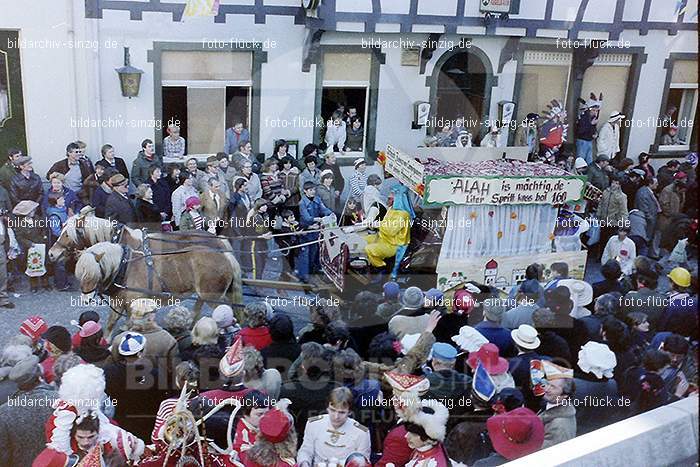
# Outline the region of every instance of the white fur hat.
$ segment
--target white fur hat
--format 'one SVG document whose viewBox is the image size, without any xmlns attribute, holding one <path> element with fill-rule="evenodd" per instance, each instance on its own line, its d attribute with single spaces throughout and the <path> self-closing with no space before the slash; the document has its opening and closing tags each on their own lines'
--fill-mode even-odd
<svg viewBox="0 0 700 467">
<path fill-rule="evenodd" d="M 451 340 L 459 346 L 461 350 L 469 352 L 469 353 L 478 351 L 481 346 L 489 342 L 480 332 L 473 327 L 469 326 L 462 326 L 459 330 L 459 334 L 452 337 Z"/>
<path fill-rule="evenodd" d="M 440 401 L 433 399 L 422 399 L 420 409 L 410 414 L 407 418 L 408 422 L 416 424 L 423 428 L 427 436 L 436 441 L 443 442 L 446 434 L 446 426 L 449 416 L 448 410 Z"/>
<path fill-rule="evenodd" d="M 98 410 L 103 397 L 106 385 L 104 373 L 102 369 L 92 364 L 81 364 L 66 371 L 61 378 L 61 384 L 59 390 L 59 399 L 65 401 L 69 401 L 71 405 L 75 406 L 79 415 L 91 410 Z"/>
<path fill-rule="evenodd" d="M 616 365 L 616 357 L 606 344 L 590 341 L 581 348 L 578 355 L 578 365 L 581 370 L 587 373 L 593 373 L 598 379 L 607 378 L 612 378 L 614 369 Z"/>
</svg>

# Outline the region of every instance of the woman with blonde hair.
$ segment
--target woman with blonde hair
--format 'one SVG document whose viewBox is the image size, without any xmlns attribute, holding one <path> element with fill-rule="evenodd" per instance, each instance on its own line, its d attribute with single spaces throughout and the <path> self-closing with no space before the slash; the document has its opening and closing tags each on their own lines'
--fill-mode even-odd
<svg viewBox="0 0 700 467">
<path fill-rule="evenodd" d="M 195 324 L 192 331 L 192 353 L 189 359 L 197 365 L 202 374 L 200 390 L 215 388 L 220 386 L 219 363 L 224 353 L 218 345 L 218 326 L 215 320 L 209 317 L 201 317 Z"/>
<path fill-rule="evenodd" d="M 265 369 L 264 363 L 261 353 L 253 347 L 246 346 L 242 349 L 244 364 L 242 380 L 245 387 L 263 392 L 269 396 L 271 400 L 276 400 L 279 396 L 281 385 L 281 375 L 277 369 Z"/>
</svg>

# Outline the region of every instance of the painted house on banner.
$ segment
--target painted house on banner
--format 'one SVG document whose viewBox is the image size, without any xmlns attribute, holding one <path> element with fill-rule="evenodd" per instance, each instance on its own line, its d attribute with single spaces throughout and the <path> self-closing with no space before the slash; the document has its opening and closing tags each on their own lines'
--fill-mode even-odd
<svg viewBox="0 0 700 467">
<path fill-rule="evenodd" d="M 168 120 L 179 121 L 189 154 L 211 154 L 223 150 L 225 130 L 239 119 L 249 128 L 255 152 L 270 154 L 276 139 L 292 141 L 291 152 L 300 154 L 304 144 L 321 139 L 324 124 L 339 103 L 356 108 L 365 130 L 361 153 L 371 159 L 390 142 L 407 149 L 421 145 L 426 136 L 440 130 L 445 123 L 463 116 L 476 141 L 487 131 L 484 122 L 498 118 L 504 103 L 512 102 L 517 120 L 532 112 L 541 112 L 552 98 L 565 102 L 570 115 L 576 114 L 577 98 L 603 92 L 602 121 L 615 109 L 628 117 L 621 136 L 621 149 L 634 160 L 641 151 L 651 152 L 657 165 L 669 157 L 681 157 L 697 140 L 696 110 L 698 97 L 697 0 L 95 0 L 0 0 L 0 150 L 19 145 L 35 158 L 35 169 L 41 174 L 63 154 L 67 142 L 79 139 L 88 143 L 88 154 L 96 161 L 101 144 L 110 143 L 130 164 L 146 137 L 161 145 Z M 143 71 L 137 97 L 124 97 L 116 69 L 124 66 L 125 47 L 129 47 L 130 65 Z M 661 145 L 663 115 L 672 107 L 679 130 L 679 144 Z M 356 152 L 340 156 L 343 165 L 360 155 Z"/>
</svg>

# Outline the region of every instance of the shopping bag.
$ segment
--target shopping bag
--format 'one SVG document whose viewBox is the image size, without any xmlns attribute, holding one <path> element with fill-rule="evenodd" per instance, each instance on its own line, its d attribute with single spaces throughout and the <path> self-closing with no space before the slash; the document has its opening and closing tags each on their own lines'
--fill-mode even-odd
<svg viewBox="0 0 700 467">
<path fill-rule="evenodd" d="M 27 265 L 25 274 L 30 277 L 40 277 L 46 274 L 45 260 L 46 252 L 46 244 L 34 244 L 28 249 L 27 256 Z"/>
</svg>

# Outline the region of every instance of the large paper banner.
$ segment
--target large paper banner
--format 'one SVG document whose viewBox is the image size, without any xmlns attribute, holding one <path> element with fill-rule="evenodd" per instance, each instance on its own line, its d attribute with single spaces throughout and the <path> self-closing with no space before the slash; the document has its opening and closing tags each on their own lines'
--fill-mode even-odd
<svg viewBox="0 0 700 467">
<path fill-rule="evenodd" d="M 530 204 L 547 204 L 556 205 L 581 199 L 586 180 L 582 177 L 498 177 L 428 176 L 426 180 L 426 191 L 424 199 L 427 203 L 445 205 L 476 205 L 480 204 L 497 205 Z"/>
</svg>

